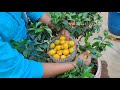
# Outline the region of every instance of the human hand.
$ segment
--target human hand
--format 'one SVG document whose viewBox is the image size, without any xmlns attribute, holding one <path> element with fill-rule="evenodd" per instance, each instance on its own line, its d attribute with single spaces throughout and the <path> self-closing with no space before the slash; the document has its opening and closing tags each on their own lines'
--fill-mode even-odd
<svg viewBox="0 0 120 90">
<path fill-rule="evenodd" d="M 65 35 L 66 37 L 67 42 L 68 41 L 70 36 L 70 32 L 68 30 L 64 29 L 62 29 L 59 34 L 61 35 Z"/>
<path fill-rule="evenodd" d="M 86 66 L 89 66 L 91 62 L 91 56 L 89 55 L 90 53 L 87 49 L 86 52 L 84 52 L 77 57 L 76 57 L 75 61 L 72 62 L 75 64 L 78 62 L 78 58 L 79 58 L 85 62 Z"/>
</svg>

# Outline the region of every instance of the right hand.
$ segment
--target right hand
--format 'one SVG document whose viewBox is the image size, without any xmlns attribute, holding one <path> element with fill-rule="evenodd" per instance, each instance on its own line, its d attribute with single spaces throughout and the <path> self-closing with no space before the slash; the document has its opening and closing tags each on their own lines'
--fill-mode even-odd
<svg viewBox="0 0 120 90">
<path fill-rule="evenodd" d="M 66 36 L 66 40 L 69 41 L 70 33 L 68 30 L 64 29 L 62 29 L 59 33 L 59 35 L 65 35 Z"/>
<path fill-rule="evenodd" d="M 87 67 L 88 66 L 89 66 L 91 62 L 91 55 L 90 57 L 89 53 L 86 52 L 88 51 L 84 52 L 77 57 L 76 57 L 75 61 L 72 62 L 75 64 L 76 64 L 78 60 L 78 58 L 79 58 L 84 61 L 85 61 Z M 86 54 L 87 56 L 88 54 L 88 58 L 84 58 Z"/>
</svg>

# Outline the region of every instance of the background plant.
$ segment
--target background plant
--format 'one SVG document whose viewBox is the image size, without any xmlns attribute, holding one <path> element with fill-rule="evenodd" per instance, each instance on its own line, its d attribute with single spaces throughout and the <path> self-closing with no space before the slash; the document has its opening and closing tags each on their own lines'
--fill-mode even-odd
<svg viewBox="0 0 120 90">
<path fill-rule="evenodd" d="M 80 37 L 78 36 L 84 37 L 89 33 L 91 33 L 91 37 L 93 32 L 94 33 L 97 29 L 98 33 L 100 31 L 100 27 L 102 20 L 99 12 L 50 12 L 49 14 L 51 15 L 52 19 L 52 21 L 55 25 L 56 26 L 58 31 L 62 28 L 65 28 L 70 31 L 71 35 L 76 38 Z"/>
<path fill-rule="evenodd" d="M 47 25 L 45 26 L 41 23 L 40 22 L 36 23 L 34 23 L 30 22 L 29 28 L 28 31 L 28 38 L 25 40 L 18 42 L 12 40 L 11 43 L 11 45 L 15 48 L 21 53 L 25 56 L 25 58 L 34 60 L 42 62 L 47 62 L 48 57 L 47 50 L 48 50 L 52 35 L 52 31 L 51 30 Z"/>
</svg>

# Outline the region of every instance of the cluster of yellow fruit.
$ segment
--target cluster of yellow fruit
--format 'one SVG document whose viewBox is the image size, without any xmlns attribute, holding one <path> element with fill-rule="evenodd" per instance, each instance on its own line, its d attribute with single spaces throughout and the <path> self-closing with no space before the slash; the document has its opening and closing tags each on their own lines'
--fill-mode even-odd
<svg viewBox="0 0 120 90">
<path fill-rule="evenodd" d="M 60 36 L 59 40 L 55 40 L 54 42 L 50 44 L 50 49 L 48 53 L 50 54 L 48 55 L 50 55 L 56 60 L 62 60 L 69 57 L 71 53 L 72 54 L 74 51 L 74 47 L 75 45 L 73 40 L 66 41 L 66 37 L 64 36 Z"/>
</svg>

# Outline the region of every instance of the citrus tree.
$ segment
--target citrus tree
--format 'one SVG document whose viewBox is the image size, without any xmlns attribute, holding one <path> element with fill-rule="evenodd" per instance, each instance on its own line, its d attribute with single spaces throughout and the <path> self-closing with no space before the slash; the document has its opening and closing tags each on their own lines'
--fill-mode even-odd
<svg viewBox="0 0 120 90">
<path fill-rule="evenodd" d="M 58 31 L 60 31 L 61 28 L 65 28 L 65 29 L 69 30 L 70 33 L 72 37 L 78 39 L 78 37 L 80 41 L 83 40 L 84 44 L 85 45 L 80 45 L 82 44 L 78 42 L 78 47 L 81 49 L 77 51 L 80 52 L 80 53 L 86 50 L 90 50 L 93 57 L 95 58 L 99 58 L 101 56 L 101 52 L 105 50 L 106 46 L 110 46 L 111 47 L 112 45 L 113 44 L 108 41 L 106 41 L 107 38 L 111 38 L 113 36 L 108 35 L 108 33 L 105 29 L 104 34 L 103 36 L 99 36 L 95 37 L 92 41 L 94 41 L 94 43 L 91 43 L 89 40 L 90 37 L 94 35 L 94 33 L 99 33 L 100 31 L 100 29 L 102 21 L 102 17 L 100 13 L 101 12 L 50 12 L 51 18 L 52 16 L 52 21 L 55 25 L 56 26 Z"/>
</svg>

